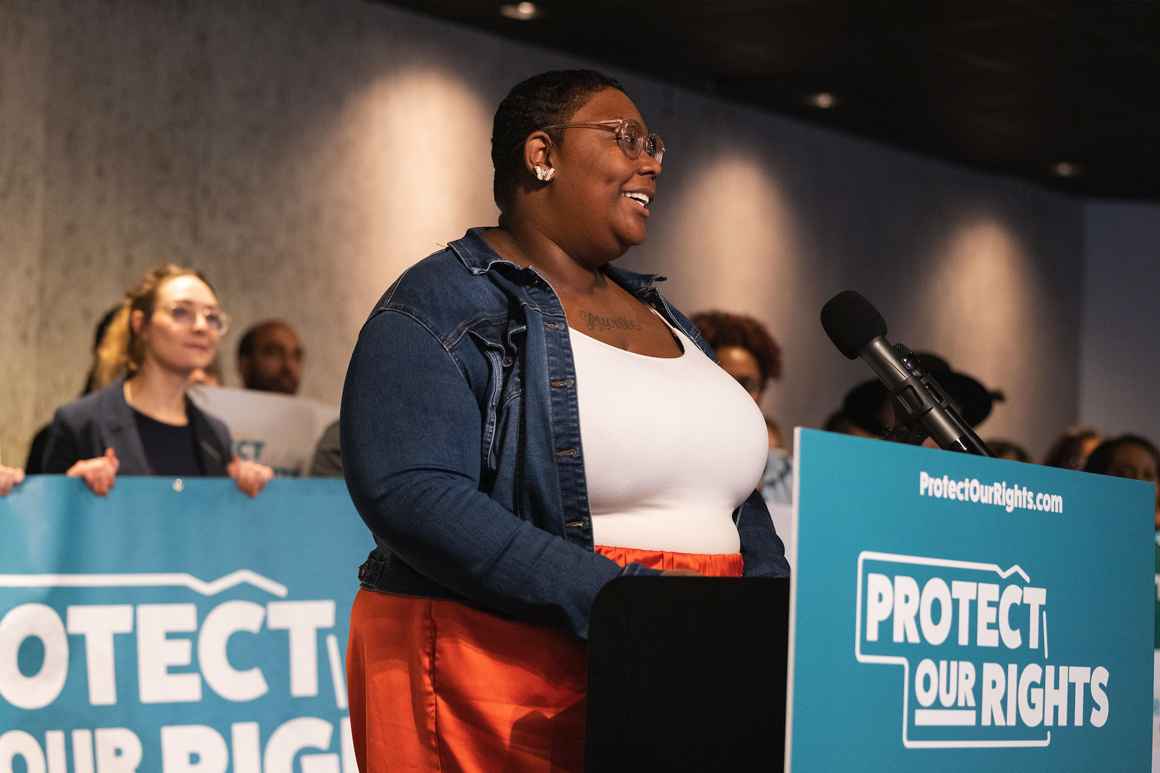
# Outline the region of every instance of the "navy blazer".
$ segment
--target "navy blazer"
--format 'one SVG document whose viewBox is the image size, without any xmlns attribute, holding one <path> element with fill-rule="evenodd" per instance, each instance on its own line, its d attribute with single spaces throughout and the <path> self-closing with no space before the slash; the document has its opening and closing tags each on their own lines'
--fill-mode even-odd
<svg viewBox="0 0 1160 773">
<path fill-rule="evenodd" d="M 43 461 L 43 473 L 48 474 L 64 474 L 76 461 L 103 456 L 108 448 L 113 448 L 119 460 L 118 475 L 154 475 L 144 449 L 131 408 L 123 397 L 124 378 L 58 409 L 51 424 Z M 231 438 L 227 426 L 220 420 L 203 412 L 187 396 L 186 409 L 199 461 L 207 476 L 226 477 L 227 467 L 233 455 Z"/>
</svg>

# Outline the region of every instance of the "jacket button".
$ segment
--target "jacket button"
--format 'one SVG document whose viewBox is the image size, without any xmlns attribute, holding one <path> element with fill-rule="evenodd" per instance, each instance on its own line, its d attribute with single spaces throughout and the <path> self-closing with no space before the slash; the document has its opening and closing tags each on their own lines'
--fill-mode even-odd
<svg viewBox="0 0 1160 773">
<path fill-rule="evenodd" d="M 559 330 L 563 327 L 560 323 L 556 322 L 549 321 L 544 324 L 545 329 L 550 330 Z"/>
<path fill-rule="evenodd" d="M 572 378 L 559 378 L 550 380 L 550 386 L 555 389 L 564 388 L 569 388 L 573 385 L 574 381 Z"/>
<path fill-rule="evenodd" d="M 576 448 L 566 448 L 562 449 L 558 449 L 556 453 L 557 458 L 576 457 L 578 453 Z"/>
<path fill-rule="evenodd" d="M 573 520 L 565 523 L 565 527 L 570 529 L 581 528 L 584 524 L 584 520 Z"/>
</svg>

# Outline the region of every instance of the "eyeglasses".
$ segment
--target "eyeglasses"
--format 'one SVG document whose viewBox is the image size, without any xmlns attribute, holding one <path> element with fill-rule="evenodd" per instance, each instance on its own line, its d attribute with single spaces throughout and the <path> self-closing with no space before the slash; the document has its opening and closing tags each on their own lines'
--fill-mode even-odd
<svg viewBox="0 0 1160 773">
<path fill-rule="evenodd" d="M 630 159 L 637 159 L 643 151 L 660 163 L 664 162 L 665 146 L 663 140 L 655 133 L 646 133 L 645 129 L 638 121 L 631 119 L 612 119 L 607 121 L 565 123 L 540 127 L 545 131 L 555 129 L 578 128 L 592 128 L 613 132 L 617 143 L 625 155 Z"/>
<path fill-rule="evenodd" d="M 230 319 L 226 313 L 214 307 L 201 307 L 189 302 L 175 302 L 162 307 L 176 324 L 192 329 L 199 317 L 204 318 L 207 328 L 219 335 L 223 335 L 228 331 Z"/>
</svg>

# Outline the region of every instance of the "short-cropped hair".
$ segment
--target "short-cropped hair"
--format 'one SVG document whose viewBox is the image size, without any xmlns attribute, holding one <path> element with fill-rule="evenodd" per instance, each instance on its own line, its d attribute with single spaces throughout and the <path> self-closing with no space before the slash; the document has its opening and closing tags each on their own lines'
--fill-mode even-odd
<svg viewBox="0 0 1160 773">
<path fill-rule="evenodd" d="M 494 116 L 491 143 L 491 156 L 494 168 L 493 195 L 499 210 L 505 211 L 518 184 L 525 173 L 523 165 L 523 143 L 531 133 L 544 127 L 567 122 L 578 109 L 595 93 L 610 88 L 625 92 L 623 85 L 614 79 L 594 70 L 577 69 L 545 72 L 527 79 L 515 85 L 499 105 Z M 556 143 L 562 142 L 562 131 L 554 130 L 548 133 Z"/>
</svg>

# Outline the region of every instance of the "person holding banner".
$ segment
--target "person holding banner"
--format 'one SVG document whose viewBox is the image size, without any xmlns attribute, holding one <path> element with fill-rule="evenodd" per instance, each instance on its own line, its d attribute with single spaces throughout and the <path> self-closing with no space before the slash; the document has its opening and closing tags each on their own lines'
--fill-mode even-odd
<svg viewBox="0 0 1160 773">
<path fill-rule="evenodd" d="M 618 269 L 610 263 L 644 240 L 665 149 L 618 82 L 591 70 L 543 73 L 515 86 L 496 110 L 491 143 L 499 227 L 475 230 L 409 269 L 383 296 L 360 333 L 344 385 L 340 440 L 348 489 L 378 546 L 359 572 L 362 585 L 352 612 L 347 664 L 351 727 L 360 770 L 581 770 L 584 740 L 585 646 L 593 600 L 605 583 L 625 574 L 789 576 L 789 565 L 757 488 L 767 456 L 767 433 L 759 408 L 717 364 L 697 331 L 656 289 L 659 278 Z"/>
<path fill-rule="evenodd" d="M 95 327 L 92 348 L 92 361 L 79 397 L 84 397 L 105 384 L 97 384 L 96 377 L 99 348 L 105 332 L 120 308 L 119 304 L 105 311 Z M 36 432 L 31 442 L 24 470 L 27 475 L 43 474 L 43 468 L 44 454 L 50 433 L 51 423 L 47 423 Z"/>
<path fill-rule="evenodd" d="M 210 284 L 197 270 L 167 264 L 147 273 L 136 287 L 130 290 L 103 338 L 98 354 L 97 381 L 109 385 L 57 410 L 51 426 L 44 457 L 44 473 L 80 477 L 96 495 L 107 495 L 118 475 L 227 476 L 233 478 L 244 493 L 255 497 L 273 476 L 271 468 L 234 457 L 228 428 L 219 420 L 199 410 L 185 394 L 195 372 L 210 367 L 229 322 Z"/>
</svg>

